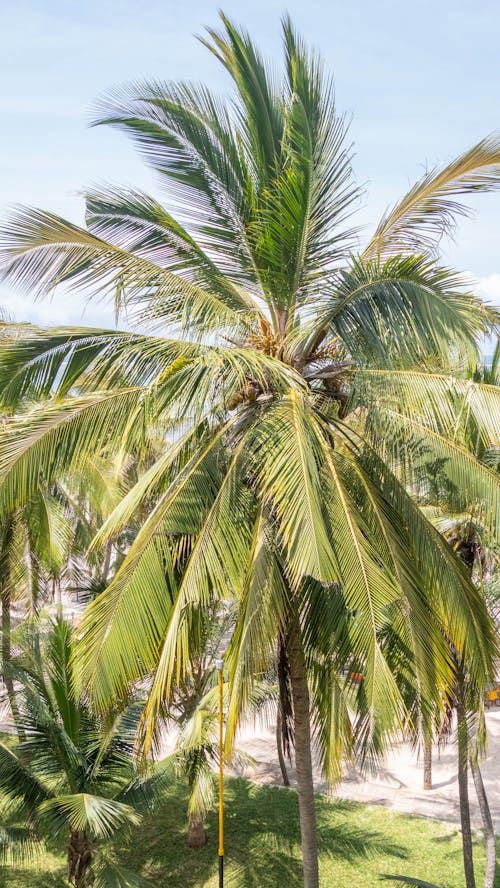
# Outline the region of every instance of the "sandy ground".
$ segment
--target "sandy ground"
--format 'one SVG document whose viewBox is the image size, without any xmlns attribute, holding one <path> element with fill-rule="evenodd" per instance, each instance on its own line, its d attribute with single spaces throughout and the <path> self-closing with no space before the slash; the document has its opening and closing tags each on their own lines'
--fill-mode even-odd
<svg viewBox="0 0 500 888">
<path fill-rule="evenodd" d="M 333 794 L 346 799 L 385 806 L 398 811 L 459 823 L 459 813 L 456 759 L 457 753 L 456 744 L 453 740 L 443 749 L 435 749 L 433 756 L 433 790 L 427 791 L 422 790 L 423 774 L 423 765 L 417 754 L 406 744 L 399 744 L 387 758 L 383 767 L 374 774 L 363 776 L 355 766 L 351 768 Z M 276 751 L 274 728 L 246 726 L 237 742 L 238 747 L 254 760 L 233 769 L 234 773 L 260 783 L 281 784 L 281 776 Z M 488 742 L 488 754 L 481 768 L 496 831 L 500 833 L 500 708 L 487 713 Z M 473 783 L 470 779 L 470 797 L 471 815 L 474 826 L 481 827 L 481 821 Z M 315 770 L 315 782 L 318 791 L 326 792 L 327 788 L 316 765 Z M 292 784 L 294 775 L 292 766 L 289 770 Z"/>
</svg>

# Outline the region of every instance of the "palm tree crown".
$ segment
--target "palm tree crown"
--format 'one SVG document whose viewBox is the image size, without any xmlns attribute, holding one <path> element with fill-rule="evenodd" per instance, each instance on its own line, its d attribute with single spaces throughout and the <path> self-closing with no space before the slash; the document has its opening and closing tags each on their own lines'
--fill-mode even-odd
<svg viewBox="0 0 500 888">
<path fill-rule="evenodd" d="M 439 263 L 438 243 L 464 209 L 458 196 L 499 187 L 500 137 L 490 136 L 443 169 L 430 170 L 384 218 L 362 250 L 352 219 L 360 193 L 353 177 L 345 119 L 336 112 L 331 80 L 285 18 L 283 25 L 285 69 L 281 79 L 265 63 L 247 34 L 222 17 L 222 32 L 210 30 L 204 43 L 231 76 L 236 91 L 229 103 L 202 86 L 149 82 L 112 92 L 100 103 L 95 122 L 124 129 L 156 172 L 173 211 L 141 191 L 115 188 L 87 192 L 85 229 L 41 210 L 19 209 L 2 234 L 4 272 L 11 281 L 45 293 L 60 283 L 111 299 L 143 333 L 80 329 L 25 330 L 5 344 L 0 360 L 0 386 L 5 404 L 19 415 L 0 443 L 0 503 L 6 507 L 29 495 L 38 479 L 81 467 L 89 451 L 135 450 L 150 423 L 169 424 L 172 440 L 102 526 L 95 545 L 115 537 L 148 496 L 155 502 L 107 591 L 91 605 L 84 620 L 79 663 L 97 703 L 104 704 L 138 676 L 155 671 L 143 722 L 145 740 L 152 740 L 157 716 L 185 669 L 205 610 L 231 595 L 240 603 L 227 661 L 231 688 L 228 718 L 228 745 L 257 674 L 267 669 L 280 641 L 289 662 L 294 709 L 302 835 L 312 817 L 308 718 L 311 712 L 327 775 L 337 775 L 339 753 L 355 739 L 366 750 L 380 747 L 385 737 L 409 718 L 409 688 L 421 701 L 439 701 L 453 680 L 447 642 L 469 657 L 478 684 L 487 680 L 493 655 L 493 632 L 482 599 L 459 560 L 416 506 L 410 493 L 423 485 L 429 452 L 444 461 L 450 481 L 496 525 L 499 515 L 499 478 L 463 447 L 471 421 L 489 447 L 498 443 L 498 389 L 464 379 L 459 368 L 477 355 L 477 339 L 497 321 L 497 315 L 467 289 L 461 276 Z M 353 728 L 347 715 L 342 670 L 348 661 L 360 664 L 364 680 L 356 689 L 358 718 Z M 306 885 L 317 885 L 313 842 L 304 860 Z"/>
</svg>

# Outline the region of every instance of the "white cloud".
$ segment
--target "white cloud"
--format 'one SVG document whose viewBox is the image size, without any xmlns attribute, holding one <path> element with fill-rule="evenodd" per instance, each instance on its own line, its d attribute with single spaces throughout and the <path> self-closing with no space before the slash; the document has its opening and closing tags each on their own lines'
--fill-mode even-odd
<svg viewBox="0 0 500 888">
<path fill-rule="evenodd" d="M 488 302 L 496 306 L 500 307 L 500 273 L 495 273 L 485 277 L 479 278 L 477 282 L 477 288 L 479 295 L 483 297 Z"/>
<path fill-rule="evenodd" d="M 110 329 L 115 327 L 113 307 L 109 303 L 87 302 L 82 298 L 81 294 L 64 292 L 60 290 L 50 299 L 46 298 L 34 301 L 28 294 L 2 287 L 0 291 L 0 310 L 2 315 L 11 322 L 28 322 L 42 326 L 85 326 Z"/>
</svg>

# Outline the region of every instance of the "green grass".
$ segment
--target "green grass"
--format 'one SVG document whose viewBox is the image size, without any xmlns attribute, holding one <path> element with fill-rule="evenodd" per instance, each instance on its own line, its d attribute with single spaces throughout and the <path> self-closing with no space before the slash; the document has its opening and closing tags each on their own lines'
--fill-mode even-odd
<svg viewBox="0 0 500 888">
<path fill-rule="evenodd" d="M 386 809 L 318 797 L 318 810 L 320 853 L 320 883 L 323 888 L 380 888 L 385 883 L 378 880 L 381 873 L 402 873 L 428 880 L 443 888 L 463 888 L 460 835 L 453 826 L 391 812 Z M 295 792 L 276 787 L 261 787 L 242 780 L 228 780 L 226 798 L 226 885 L 230 888 L 268 888 L 301 886 L 301 876 L 297 797 Z M 209 842 L 202 850 L 187 849 L 185 818 L 186 795 L 182 787 L 172 786 L 154 815 L 134 831 L 132 840 L 116 848 L 118 859 L 129 868 L 149 877 L 153 886 L 165 888 L 213 888 L 217 886 L 217 819 L 214 813 L 208 819 Z M 51 854 L 27 869 L 0 869 L 0 888 L 54 888 L 63 884 L 64 857 Z M 477 885 L 482 884 L 484 852 L 481 844 L 476 841 Z"/>
</svg>

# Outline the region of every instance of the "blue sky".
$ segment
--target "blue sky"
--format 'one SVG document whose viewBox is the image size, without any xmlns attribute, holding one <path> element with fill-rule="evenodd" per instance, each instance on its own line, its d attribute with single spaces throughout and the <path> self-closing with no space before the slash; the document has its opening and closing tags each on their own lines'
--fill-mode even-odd
<svg viewBox="0 0 500 888">
<path fill-rule="evenodd" d="M 230 88 L 221 68 L 193 36 L 216 22 L 219 2 L 156 0 L 0 0 L 0 210 L 17 201 L 49 209 L 81 223 L 83 206 L 77 192 L 89 184 L 105 181 L 155 189 L 154 179 L 120 133 L 87 127 L 93 100 L 112 85 L 143 77 L 201 80 L 223 92 Z M 351 134 L 356 146 L 355 168 L 358 180 L 368 185 L 368 195 L 360 217 L 368 232 L 387 205 L 395 201 L 427 165 L 449 160 L 500 125 L 500 8 L 498 0 L 415 0 L 411 4 L 396 0 L 266 0 L 243 3 L 228 0 L 222 6 L 230 16 L 246 25 L 266 53 L 279 59 L 281 15 L 286 8 L 305 37 L 319 49 L 335 77 L 338 107 L 352 115 Z M 500 305 L 500 192 L 474 201 L 475 218 L 461 224 L 455 243 L 445 246 L 445 260 L 474 275 L 480 293 Z M 29 319 L 39 323 L 112 323 L 112 311 L 104 305 L 89 305 L 82 316 L 82 296 L 62 294 L 35 306 L 27 295 L 14 294 L 2 286 L 0 301 L 15 320 Z"/>
</svg>

